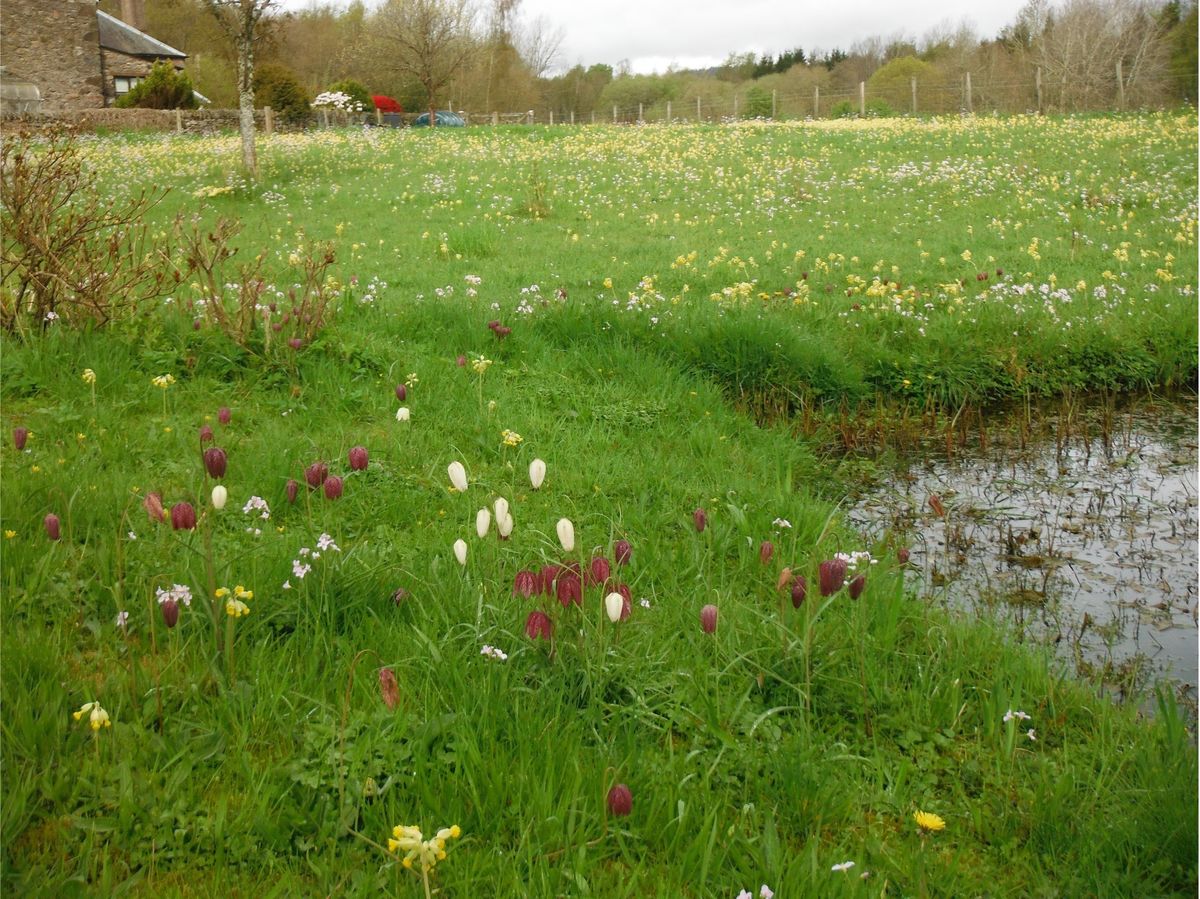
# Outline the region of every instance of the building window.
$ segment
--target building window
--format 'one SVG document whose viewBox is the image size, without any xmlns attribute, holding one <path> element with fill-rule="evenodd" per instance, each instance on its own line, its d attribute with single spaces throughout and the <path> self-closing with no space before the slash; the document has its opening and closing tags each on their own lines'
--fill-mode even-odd
<svg viewBox="0 0 1200 899">
<path fill-rule="evenodd" d="M 130 91 L 130 90 L 144 79 L 136 76 L 118 76 L 114 78 L 114 87 L 115 95 L 119 97 Z"/>
</svg>

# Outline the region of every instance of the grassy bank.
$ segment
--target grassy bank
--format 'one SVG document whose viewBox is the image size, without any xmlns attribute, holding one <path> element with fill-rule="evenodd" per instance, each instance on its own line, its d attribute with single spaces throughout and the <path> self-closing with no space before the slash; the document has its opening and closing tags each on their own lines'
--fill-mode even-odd
<svg viewBox="0 0 1200 899">
<path fill-rule="evenodd" d="M 732 896 L 767 885 L 778 895 L 1194 895 L 1196 888 L 1196 748 L 1168 693 L 1152 722 L 1103 699 L 991 625 L 927 607 L 905 594 L 901 534 L 865 547 L 838 520 L 836 475 L 785 430 L 757 426 L 731 403 L 758 390 L 811 399 L 950 403 L 1088 386 L 1188 381 L 1195 374 L 1195 173 L 1182 166 L 1194 116 L 1090 120 L 411 134 L 325 134 L 267 142 L 260 186 L 225 184 L 222 141 L 104 140 L 88 147 L 101 187 L 116 199 L 152 180 L 177 187 L 156 212 L 161 230 L 178 209 L 243 218 L 240 261 L 265 248 L 263 298 L 284 305 L 313 239 L 335 242 L 337 317 L 297 350 L 271 343 L 267 331 L 240 345 L 208 325 L 191 282 L 137 323 L 81 334 L 58 327 L 4 342 L 0 362 L 5 430 L 27 428 L 24 449 L 2 448 L 3 883 L 7 892 L 40 895 L 423 895 L 422 880 L 386 849 L 395 826 L 461 827 L 430 878 L 440 895 Z M 598 583 L 525 597 L 521 572 L 600 559 Z M 1121 201 L 1077 207 L 1090 242 L 1065 239 L 1062 216 L 1080 198 L 1074 173 Z M 1048 284 L 1052 273 L 1071 300 L 1015 302 L 1015 286 Z M 863 557 L 822 596 L 819 566 L 839 553 Z M 628 620 L 609 621 L 604 596 L 627 586 Z M 188 587 L 174 627 L 155 593 Z M 305 486 L 305 469 L 320 461 L 342 482 L 338 485 Z M 786 567 L 808 584 L 798 608 L 779 585 Z M 508 500 L 513 532 L 499 541 L 494 501 Z M 869 295 L 878 259 L 900 287 Z M 550 619 L 553 641 L 526 634 L 533 611 Z M 218 446 L 228 465 L 209 477 L 200 450 Z M 197 527 L 173 529 L 171 511 L 188 501 Z M 628 785 L 633 810 L 605 803 L 614 784 Z M 450 490 L 453 461 L 465 465 L 467 491 Z M 535 458 L 548 470 L 538 490 L 528 476 Z M 494 510 L 485 537 L 475 531 L 480 508 Z M 718 610 L 714 633 L 701 627 L 706 605 Z M 215 510 L 210 493 L 218 480 L 229 499 Z M 559 538 L 562 518 L 572 521 L 572 549 Z M 1106 261 L 1129 239 L 1128 264 Z M 216 283 L 237 284 L 236 261 Z M 239 595 L 250 613 L 226 614 Z"/>
</svg>

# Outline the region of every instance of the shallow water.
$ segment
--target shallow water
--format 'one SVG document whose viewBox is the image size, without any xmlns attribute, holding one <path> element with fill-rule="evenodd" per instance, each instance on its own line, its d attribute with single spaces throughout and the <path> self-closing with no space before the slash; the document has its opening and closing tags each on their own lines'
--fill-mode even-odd
<svg viewBox="0 0 1200 899">
<path fill-rule="evenodd" d="M 1195 703 L 1197 679 L 1197 405 L 1192 397 L 1176 401 L 1141 401 L 1127 406 L 997 418 L 972 435 L 967 449 L 950 455 L 943 440 L 907 457 L 902 469 L 888 474 L 856 501 L 848 516 L 869 538 L 878 539 L 888 530 L 911 548 L 909 581 L 926 598 L 1009 618 L 1019 639 L 1053 642 L 1062 658 L 1084 676 L 1100 680 L 1120 695 L 1158 678 L 1170 678 L 1181 698 Z"/>
</svg>

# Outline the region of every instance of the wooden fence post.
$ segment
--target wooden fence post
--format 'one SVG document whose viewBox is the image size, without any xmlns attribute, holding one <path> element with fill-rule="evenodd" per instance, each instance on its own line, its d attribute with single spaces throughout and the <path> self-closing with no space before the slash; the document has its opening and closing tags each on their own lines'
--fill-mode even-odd
<svg viewBox="0 0 1200 899">
<path fill-rule="evenodd" d="M 865 82 L 860 80 L 859 89 L 859 109 L 861 117 L 865 117 Z"/>
<path fill-rule="evenodd" d="M 772 97 L 771 116 L 772 120 L 776 119 L 777 115 L 777 91 L 773 89 L 772 92 Z"/>
<path fill-rule="evenodd" d="M 549 125 L 554 126 L 554 112 L 552 108 L 549 111 Z"/>
<path fill-rule="evenodd" d="M 668 100 L 666 106 L 666 123 L 670 124 L 672 116 L 672 105 L 670 100 Z"/>
<path fill-rule="evenodd" d="M 971 81 L 971 74 L 968 70 L 965 74 L 965 101 L 966 111 L 969 115 L 973 113 L 973 101 Z"/>
<path fill-rule="evenodd" d="M 735 92 L 733 99 L 733 118 L 736 120 L 739 114 L 738 109 L 738 97 Z"/>
<path fill-rule="evenodd" d="M 274 123 L 273 120 L 273 107 L 267 106 L 263 108 L 264 118 L 264 130 L 266 135 L 269 136 L 273 134 Z"/>
<path fill-rule="evenodd" d="M 1042 83 L 1042 71 L 1039 65 L 1035 70 L 1036 112 L 1041 115 L 1043 108 Z"/>
<path fill-rule="evenodd" d="M 1123 67 L 1122 62 L 1119 58 L 1116 63 L 1116 75 L 1118 90 L 1118 109 L 1124 111 L 1126 102 L 1125 93 L 1125 87 L 1123 77 Z"/>
<path fill-rule="evenodd" d="M 612 110 L 612 115 L 613 123 L 616 124 L 618 120 L 618 109 L 616 104 L 614 104 Z"/>
<path fill-rule="evenodd" d="M 493 126 L 497 126 L 499 123 L 499 117 L 497 111 L 493 111 L 491 115 L 491 122 Z"/>
<path fill-rule="evenodd" d="M 911 111 L 914 116 L 917 114 L 917 81 L 916 77 L 912 77 L 910 82 L 911 90 Z"/>
<path fill-rule="evenodd" d="M 570 123 L 572 126 L 575 125 L 575 112 L 573 108 L 570 113 Z"/>
<path fill-rule="evenodd" d="M 637 123 L 643 123 L 643 104 L 639 101 L 638 108 Z"/>
<path fill-rule="evenodd" d="M 814 85 L 813 102 L 813 118 L 815 119 L 820 117 L 819 109 L 820 95 L 819 86 Z"/>
<path fill-rule="evenodd" d="M 182 115 L 181 110 L 177 108 L 175 111 L 175 129 L 177 134 L 182 133 Z"/>
<path fill-rule="evenodd" d="M 697 123 L 700 123 L 702 119 L 702 107 L 701 98 L 697 95 L 696 102 L 696 111 Z"/>
</svg>

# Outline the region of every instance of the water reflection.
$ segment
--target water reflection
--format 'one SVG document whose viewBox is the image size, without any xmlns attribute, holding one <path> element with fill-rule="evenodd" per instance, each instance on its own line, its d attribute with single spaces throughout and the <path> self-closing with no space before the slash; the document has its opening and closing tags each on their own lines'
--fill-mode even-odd
<svg viewBox="0 0 1200 899">
<path fill-rule="evenodd" d="M 1143 401 L 1121 409 L 1105 408 L 1032 417 L 1024 415 L 990 423 L 972 438 L 975 450 L 948 455 L 944 442 L 931 446 L 856 501 L 848 516 L 871 538 L 889 530 L 903 536 L 912 547 L 910 580 L 922 595 L 958 606 L 1004 614 L 1014 623 L 1018 638 L 1048 641 L 1084 676 L 1100 679 L 1121 694 L 1161 675 L 1175 680 L 1182 694 L 1194 700 L 1197 683 L 1197 411 L 1195 397 L 1177 402 Z"/>
</svg>

